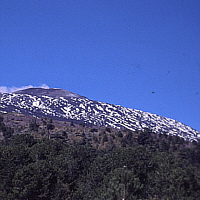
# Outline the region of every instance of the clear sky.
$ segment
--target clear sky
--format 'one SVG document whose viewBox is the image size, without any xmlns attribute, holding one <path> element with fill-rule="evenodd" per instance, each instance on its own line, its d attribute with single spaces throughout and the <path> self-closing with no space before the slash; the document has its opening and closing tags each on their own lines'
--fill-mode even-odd
<svg viewBox="0 0 200 200">
<path fill-rule="evenodd" d="M 38 86 L 45 84 L 52 88 L 61 88 L 87 97 L 91 99 L 124 106 L 130 108 L 139 109 L 177 120 L 200 131 L 200 0 L 194 0 L 78 0 L 0 0 L 0 89 L 5 91 L 5 89 L 10 90 L 14 87 L 18 88 L 29 85 Z"/>
</svg>

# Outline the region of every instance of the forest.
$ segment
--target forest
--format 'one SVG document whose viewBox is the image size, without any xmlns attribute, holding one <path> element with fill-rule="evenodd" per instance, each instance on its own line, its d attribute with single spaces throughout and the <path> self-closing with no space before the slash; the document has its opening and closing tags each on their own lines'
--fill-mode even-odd
<svg viewBox="0 0 200 200">
<path fill-rule="evenodd" d="M 0 131 L 2 134 L 0 145 L 0 199 L 5 200 L 84 200 L 123 200 L 146 199 L 157 200 L 164 199 L 175 200 L 195 200 L 199 198 L 200 194 L 200 142 L 189 142 L 175 136 L 170 136 L 165 133 L 159 135 L 151 132 L 149 129 L 139 132 L 133 132 L 127 129 L 121 130 L 117 130 L 106 127 L 87 127 L 70 123 L 65 125 L 63 130 L 57 129 L 54 121 L 48 119 L 44 119 L 39 122 L 33 120 L 28 125 L 27 131 L 23 132 L 22 127 L 16 132 L 16 127 L 7 125 L 4 121 L 5 116 L 0 116 Z M 20 131 L 24 133 L 19 134 Z"/>
</svg>

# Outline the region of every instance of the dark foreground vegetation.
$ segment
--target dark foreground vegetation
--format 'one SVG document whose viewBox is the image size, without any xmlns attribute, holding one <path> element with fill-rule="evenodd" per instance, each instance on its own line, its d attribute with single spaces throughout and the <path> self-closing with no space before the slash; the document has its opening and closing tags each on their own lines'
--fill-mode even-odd
<svg viewBox="0 0 200 200">
<path fill-rule="evenodd" d="M 41 125 L 38 121 L 33 121 L 28 124 L 29 132 L 25 134 L 22 129 L 18 130 L 23 132 L 23 134 L 16 134 L 16 127 L 8 127 L 3 121 L 3 117 L 0 117 L 0 132 L 2 132 L 2 140 L 0 146 L 0 200 L 7 200 L 99 200 L 118 200 L 151 199 L 188 200 L 199 199 L 200 195 L 200 143 L 184 141 L 181 138 L 168 136 L 164 134 L 158 135 L 152 133 L 147 129 L 142 132 L 133 132 L 126 130 L 121 131 L 107 128 L 77 126 L 72 123 L 69 124 L 60 131 L 56 127 L 55 123 L 50 120 L 44 119 Z M 42 127 L 41 134 L 39 130 L 40 126 Z"/>
</svg>

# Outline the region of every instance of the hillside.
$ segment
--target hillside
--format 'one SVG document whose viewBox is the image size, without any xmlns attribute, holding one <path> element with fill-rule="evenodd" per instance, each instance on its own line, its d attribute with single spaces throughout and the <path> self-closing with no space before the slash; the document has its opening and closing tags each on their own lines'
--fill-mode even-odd
<svg viewBox="0 0 200 200">
<path fill-rule="evenodd" d="M 0 199 L 22 200 L 27 199 L 36 200 L 80 200 L 123 199 L 129 200 L 136 199 L 147 199 L 151 200 L 170 199 L 174 200 L 181 199 L 197 199 L 200 195 L 200 153 L 199 132 L 175 120 L 149 113 L 116 105 L 91 100 L 87 98 L 70 92 L 57 89 L 46 89 L 42 90 L 34 88 L 10 94 L 0 94 L 0 140 Z"/>
<path fill-rule="evenodd" d="M 10 94 L 4 93 L 0 95 L 0 113 L 11 113 L 9 112 L 21 113 L 27 115 L 35 116 L 39 118 L 45 118 L 45 117 L 61 121 L 72 121 L 76 123 L 94 126 L 99 126 L 121 129 L 128 129 L 134 131 L 144 131 L 145 129 L 149 129 L 155 133 L 164 133 L 171 135 L 178 136 L 187 140 L 194 141 L 192 140 L 198 141 L 200 137 L 200 133 L 192 128 L 182 123 L 172 119 L 154 114 L 135 109 L 128 108 L 122 107 L 124 106 L 110 104 L 98 101 L 94 101 L 87 98 L 71 92 L 60 89 L 53 89 L 32 88 L 19 91 Z"/>
<path fill-rule="evenodd" d="M 70 199 L 75 200 L 80 199 L 84 200 L 89 199 L 99 200 L 108 199 L 121 199 L 125 196 L 125 200 L 134 199 L 198 199 L 200 192 L 200 147 L 199 143 L 186 141 L 176 136 L 171 136 L 164 134 L 156 134 L 147 128 L 145 131 L 137 132 L 131 131 L 127 129 L 119 130 L 114 128 L 94 126 L 58 121 L 47 118 L 37 118 L 20 114 L 9 113 L 0 116 L 0 130 L 1 134 L 0 151 L 0 199 L 26 199 L 63 200 Z"/>
</svg>

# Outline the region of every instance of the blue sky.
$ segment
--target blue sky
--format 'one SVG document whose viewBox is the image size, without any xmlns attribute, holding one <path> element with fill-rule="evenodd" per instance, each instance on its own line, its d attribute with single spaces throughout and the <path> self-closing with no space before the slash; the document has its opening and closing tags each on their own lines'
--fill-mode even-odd
<svg viewBox="0 0 200 200">
<path fill-rule="evenodd" d="M 62 88 L 92 99 L 150 112 L 177 120 L 200 131 L 200 11 L 200 0 L 194 0 L 95 0 L 21 0 L 15 1 L 0 0 L 0 90 L 10 90 L 24 86 L 40 86 L 44 84 L 53 88 Z"/>
</svg>

